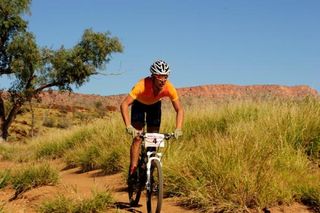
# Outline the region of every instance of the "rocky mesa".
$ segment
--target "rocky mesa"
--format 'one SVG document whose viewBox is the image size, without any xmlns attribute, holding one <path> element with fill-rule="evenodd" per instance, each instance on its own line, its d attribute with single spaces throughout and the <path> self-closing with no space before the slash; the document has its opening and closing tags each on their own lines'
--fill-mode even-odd
<svg viewBox="0 0 320 213">
<path fill-rule="evenodd" d="M 226 84 L 221 84 L 219 85 L 207 85 L 179 88 L 177 89 L 179 94 L 182 98 L 193 97 L 202 97 L 222 100 L 225 99 L 234 99 L 257 98 L 266 98 L 270 97 L 287 98 L 300 99 L 308 96 L 319 97 L 318 91 L 306 85 L 293 86 L 271 85 L 251 85 L 245 86 Z M 51 91 L 53 92 L 45 92 L 41 94 L 42 103 L 46 105 L 73 106 L 82 107 L 93 107 L 97 103 L 101 104 L 104 107 L 109 107 L 109 110 L 117 110 L 120 103 L 126 94 L 112 95 L 109 96 L 93 95 L 65 92 Z"/>
</svg>

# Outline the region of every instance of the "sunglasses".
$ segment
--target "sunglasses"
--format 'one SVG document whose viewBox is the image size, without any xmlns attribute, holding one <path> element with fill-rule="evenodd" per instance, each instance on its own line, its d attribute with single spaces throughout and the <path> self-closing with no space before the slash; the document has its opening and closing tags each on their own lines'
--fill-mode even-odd
<svg viewBox="0 0 320 213">
<path fill-rule="evenodd" d="M 168 79 L 168 75 L 159 75 L 153 74 L 152 76 L 158 80 L 167 80 Z"/>
</svg>

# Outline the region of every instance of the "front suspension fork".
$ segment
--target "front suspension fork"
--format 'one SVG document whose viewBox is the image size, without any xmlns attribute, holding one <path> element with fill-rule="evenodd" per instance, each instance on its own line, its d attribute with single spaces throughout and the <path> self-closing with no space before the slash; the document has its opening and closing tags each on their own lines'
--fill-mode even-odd
<svg viewBox="0 0 320 213">
<path fill-rule="evenodd" d="M 148 157 L 146 158 L 148 159 L 147 166 L 147 176 L 146 187 L 149 192 L 151 189 L 151 166 L 153 161 L 155 160 L 159 161 L 161 166 L 162 166 L 161 159 L 162 155 L 161 153 L 157 153 L 153 151 L 152 153 L 152 151 L 148 151 L 147 154 Z M 151 157 L 151 155 L 152 155 L 155 154 L 155 156 Z"/>
</svg>

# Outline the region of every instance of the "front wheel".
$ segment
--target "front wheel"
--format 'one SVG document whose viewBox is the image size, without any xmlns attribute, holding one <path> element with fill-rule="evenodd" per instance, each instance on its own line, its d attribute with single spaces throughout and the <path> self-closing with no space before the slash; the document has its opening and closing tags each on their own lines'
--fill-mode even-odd
<svg viewBox="0 0 320 213">
<path fill-rule="evenodd" d="M 129 170 L 128 179 L 127 184 L 128 182 L 128 193 L 130 206 L 133 207 L 138 206 L 141 194 L 141 192 L 143 189 L 143 183 L 140 182 L 139 177 L 140 172 L 141 168 L 138 167 L 134 175 L 130 176 L 130 168 Z"/>
<path fill-rule="evenodd" d="M 162 205 L 163 195 L 163 181 L 162 170 L 161 165 L 159 160 L 153 160 L 152 162 L 150 180 L 150 187 L 147 188 L 147 209 L 148 213 L 152 213 L 152 208 L 155 209 L 155 213 L 160 213 Z"/>
</svg>

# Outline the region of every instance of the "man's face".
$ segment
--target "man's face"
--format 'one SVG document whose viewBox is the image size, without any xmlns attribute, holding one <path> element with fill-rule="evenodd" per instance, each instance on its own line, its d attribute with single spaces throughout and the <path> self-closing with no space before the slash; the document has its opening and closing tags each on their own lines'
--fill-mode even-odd
<svg viewBox="0 0 320 213">
<path fill-rule="evenodd" d="M 154 80 L 155 84 L 156 87 L 160 89 L 162 89 L 166 82 L 168 78 L 168 75 L 159 75 L 153 74 L 152 76 Z"/>
</svg>

